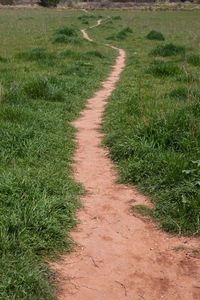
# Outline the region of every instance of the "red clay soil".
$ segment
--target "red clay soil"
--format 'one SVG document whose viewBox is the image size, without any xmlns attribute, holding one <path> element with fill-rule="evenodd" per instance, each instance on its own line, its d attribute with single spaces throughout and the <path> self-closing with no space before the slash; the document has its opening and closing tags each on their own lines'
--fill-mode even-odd
<svg viewBox="0 0 200 300">
<path fill-rule="evenodd" d="M 156 300 L 160 299 L 171 300 L 200 300 L 200 270 L 199 257 L 190 250 L 199 246 L 199 240 L 180 237 L 171 237 L 158 229 L 154 222 L 148 222 L 130 212 L 130 207 L 133 203 L 149 205 L 149 201 L 134 188 L 124 185 L 115 183 L 117 178 L 107 152 L 104 148 L 99 146 L 102 140 L 102 135 L 98 132 L 102 121 L 102 113 L 107 99 L 115 88 L 115 84 L 118 80 L 121 72 L 125 66 L 125 51 L 115 48 L 119 54 L 112 72 L 102 85 L 102 89 L 96 92 L 93 98 L 88 100 L 88 105 L 78 120 L 73 123 L 78 130 L 77 135 L 77 149 L 75 154 L 74 175 L 75 179 L 83 184 L 88 193 L 82 197 L 83 208 L 78 213 L 79 224 L 76 230 L 70 235 L 78 245 L 74 252 L 62 256 L 62 260 L 52 264 L 52 268 L 57 271 L 57 278 L 59 289 L 57 296 L 59 300 Z M 183 247 L 188 250 L 175 251 L 175 247 Z M 85 30 L 83 35 L 87 37 Z"/>
</svg>

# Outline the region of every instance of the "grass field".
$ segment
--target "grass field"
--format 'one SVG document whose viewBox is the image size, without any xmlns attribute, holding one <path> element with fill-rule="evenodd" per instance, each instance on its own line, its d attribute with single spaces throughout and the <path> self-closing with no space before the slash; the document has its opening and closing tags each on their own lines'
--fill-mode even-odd
<svg viewBox="0 0 200 300">
<path fill-rule="evenodd" d="M 110 98 L 104 117 L 103 130 L 106 134 L 105 143 L 110 149 L 110 155 L 117 165 L 120 173 L 120 180 L 127 183 L 134 184 L 151 197 L 155 204 L 155 209 L 147 212 L 160 221 L 162 228 L 171 232 L 187 234 L 198 234 L 200 230 L 200 170 L 200 123 L 199 114 L 200 110 L 199 53 L 200 47 L 199 12 L 147 12 L 116 10 L 100 10 L 83 17 L 83 11 L 60 11 L 41 9 L 43 10 L 0 10 L 0 33 L 1 37 L 0 60 L 0 192 L 0 255 L 0 299 L 54 299 L 53 275 L 44 262 L 55 257 L 62 251 L 70 251 L 72 243 L 66 234 L 76 223 L 74 214 L 79 205 L 78 197 L 83 190 L 81 186 L 72 179 L 70 166 L 75 146 L 74 139 L 74 129 L 70 124 L 84 107 L 86 101 L 100 85 L 111 69 L 116 53 L 102 44 L 106 42 L 124 48 L 127 53 L 127 65 L 118 84 L 117 89 Z M 79 29 L 94 24 L 99 17 L 103 17 L 102 26 L 87 31 L 98 43 L 92 44 L 84 40 L 80 34 Z M 152 29 L 162 33 L 165 41 L 150 40 L 145 37 Z M 137 211 L 145 209 L 136 207 Z"/>
<path fill-rule="evenodd" d="M 162 228 L 173 233 L 192 234 L 199 234 L 200 230 L 200 146 L 200 75 L 199 71 L 200 61 L 200 33 L 198 21 L 200 16 L 199 12 L 134 12 L 116 11 L 115 16 L 116 21 L 112 18 L 98 28 L 99 35 L 109 42 L 126 50 L 128 55 L 126 68 L 118 84 L 117 89 L 110 98 L 104 116 L 103 130 L 106 134 L 104 142 L 110 149 L 111 157 L 117 165 L 120 175 L 120 181 L 127 183 L 137 185 L 140 190 L 150 196 L 156 207 L 149 213 L 160 222 Z M 147 35 L 153 30 L 163 34 L 163 39 L 148 39 Z M 134 210 L 143 212 L 144 207 L 133 207 Z M 126 28 L 126 34 L 122 33 Z M 160 34 L 153 34 L 154 37 Z"/>
<path fill-rule="evenodd" d="M 76 224 L 74 216 L 76 209 L 79 205 L 78 197 L 83 190 L 80 184 L 74 182 L 71 176 L 71 165 L 74 148 L 74 130 L 70 122 L 75 119 L 84 107 L 86 99 L 92 96 L 94 90 L 98 89 L 102 80 L 106 77 L 114 61 L 115 52 L 106 47 L 90 43 L 82 39 L 79 29 L 83 28 L 82 21 L 77 19 L 83 12 L 58 12 L 51 10 L 0 10 L 1 29 L 0 70 L 1 101 L 0 106 L 0 234 L 0 299 L 4 300 L 9 299 L 54 299 L 53 287 L 50 283 L 53 279 L 53 274 L 48 270 L 45 260 L 55 257 L 57 253 L 69 251 L 72 244 L 66 233 Z M 96 24 L 96 17 L 90 23 Z"/>
</svg>

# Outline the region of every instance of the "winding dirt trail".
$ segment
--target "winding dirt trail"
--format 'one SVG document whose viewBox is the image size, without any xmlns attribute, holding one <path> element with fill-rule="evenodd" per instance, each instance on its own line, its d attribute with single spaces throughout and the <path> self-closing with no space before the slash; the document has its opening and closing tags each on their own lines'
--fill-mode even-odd
<svg viewBox="0 0 200 300">
<path fill-rule="evenodd" d="M 138 217 L 131 214 L 130 209 L 131 204 L 148 204 L 148 200 L 134 189 L 125 185 L 115 183 L 116 177 L 113 167 L 105 149 L 99 146 L 101 142 L 102 137 L 98 130 L 102 119 L 102 113 L 107 99 L 113 91 L 125 64 L 125 52 L 121 49 L 114 47 L 119 53 L 112 71 L 106 81 L 102 83 L 102 89 L 96 92 L 94 96 L 88 100 L 87 108 L 83 112 L 80 118 L 73 123 L 78 130 L 77 135 L 77 142 L 78 146 L 75 154 L 74 175 L 76 181 L 82 182 L 88 193 L 82 197 L 83 208 L 79 211 L 77 216 L 80 222 L 75 232 L 70 233 L 72 237 L 79 245 L 75 252 L 62 256 L 63 260 L 52 264 L 53 269 L 57 271 L 59 288 L 58 299 L 63 300 L 154 300 L 160 299 L 171 300 L 200 300 L 200 271 L 199 258 L 189 250 L 175 252 L 172 248 L 183 246 L 189 249 L 198 246 L 198 240 L 177 237 L 171 238 L 165 233 L 159 231 L 154 223 L 145 221 Z M 84 29 L 82 34 L 91 41 Z"/>
</svg>

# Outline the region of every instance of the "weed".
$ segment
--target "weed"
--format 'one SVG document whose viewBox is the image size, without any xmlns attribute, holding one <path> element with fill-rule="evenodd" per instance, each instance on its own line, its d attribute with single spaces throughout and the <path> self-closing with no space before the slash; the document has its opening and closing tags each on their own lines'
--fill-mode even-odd
<svg viewBox="0 0 200 300">
<path fill-rule="evenodd" d="M 183 46 L 177 46 L 173 44 L 165 44 L 167 45 L 159 46 L 158 46 L 151 51 L 150 54 L 150 55 L 157 56 L 161 56 L 165 57 L 170 56 L 174 56 L 181 55 L 181 56 L 185 55 L 185 47 Z"/>
<path fill-rule="evenodd" d="M 164 41 L 165 39 L 162 33 L 154 30 L 153 30 L 149 32 L 146 36 L 147 39 L 152 40 Z"/>
</svg>

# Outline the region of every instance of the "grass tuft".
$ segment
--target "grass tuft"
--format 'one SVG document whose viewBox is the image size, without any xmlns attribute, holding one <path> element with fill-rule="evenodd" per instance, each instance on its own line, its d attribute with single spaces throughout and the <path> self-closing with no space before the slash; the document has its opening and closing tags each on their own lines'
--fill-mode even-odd
<svg viewBox="0 0 200 300">
<path fill-rule="evenodd" d="M 150 55 L 157 56 L 167 57 L 168 56 L 176 56 L 180 55 L 184 56 L 185 54 L 185 47 L 183 46 L 177 46 L 171 43 L 162 46 L 158 46 L 151 50 Z"/>
<path fill-rule="evenodd" d="M 56 52 L 49 51 L 45 49 L 41 48 L 35 48 L 30 50 L 21 52 L 16 55 L 15 57 L 22 60 L 27 61 L 49 61 L 54 60 L 58 57 L 57 56 Z"/>
<path fill-rule="evenodd" d="M 88 51 L 84 53 L 85 56 L 92 57 L 90 56 L 100 58 L 105 58 L 105 56 L 100 52 L 96 50 L 91 50 L 93 51 Z"/>
<path fill-rule="evenodd" d="M 200 66 L 200 55 L 198 54 L 188 54 L 186 57 L 187 62 L 193 65 L 194 66 Z"/>
<path fill-rule="evenodd" d="M 107 40 L 124 40 L 126 39 L 128 35 L 126 34 L 133 33 L 132 29 L 130 27 L 126 27 L 117 33 L 108 37 L 107 36 Z"/>
<path fill-rule="evenodd" d="M 77 37 L 78 35 L 77 31 L 76 29 L 71 27 L 66 26 L 64 27 L 58 28 L 55 32 L 55 34 L 60 35 L 64 35 L 68 37 Z"/>
<path fill-rule="evenodd" d="M 149 32 L 146 36 L 147 39 L 152 40 L 164 41 L 165 39 L 162 33 L 154 30 L 153 30 Z"/>
<path fill-rule="evenodd" d="M 25 95 L 32 99 L 43 99 L 49 101 L 53 101 L 64 102 L 66 99 L 66 97 L 63 90 L 62 84 L 63 83 L 54 77 L 49 77 L 45 76 L 43 77 L 34 77 L 32 78 L 24 84 L 23 89 Z"/>
<path fill-rule="evenodd" d="M 0 57 L 0 62 L 4 62 L 2 63 L 7 62 L 7 59 L 1 56 Z"/>
<path fill-rule="evenodd" d="M 148 73 L 158 77 L 163 77 L 174 76 L 178 75 L 182 73 L 182 71 L 179 66 L 175 64 L 170 62 L 166 62 L 159 60 L 153 60 L 149 65 L 146 70 L 146 73 Z"/>
</svg>

